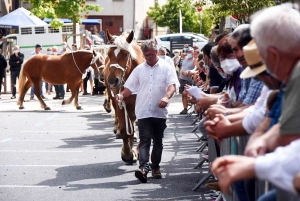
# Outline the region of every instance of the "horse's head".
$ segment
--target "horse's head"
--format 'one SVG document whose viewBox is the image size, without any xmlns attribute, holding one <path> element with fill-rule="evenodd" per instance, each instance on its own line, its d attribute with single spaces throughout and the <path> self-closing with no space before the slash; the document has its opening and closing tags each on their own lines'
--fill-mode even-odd
<svg viewBox="0 0 300 201">
<path fill-rule="evenodd" d="M 127 77 L 130 72 L 130 67 L 132 64 L 132 59 L 135 60 L 137 56 L 135 51 L 131 45 L 130 43 L 132 42 L 134 36 L 134 32 L 133 31 L 126 37 L 124 36 L 114 37 L 110 34 L 108 30 L 107 31 L 107 38 L 109 42 L 111 45 L 108 51 L 107 55 L 109 58 L 109 63 L 108 67 L 109 69 L 107 79 L 108 84 L 110 88 L 120 88 L 122 84 L 124 77 Z"/>
</svg>

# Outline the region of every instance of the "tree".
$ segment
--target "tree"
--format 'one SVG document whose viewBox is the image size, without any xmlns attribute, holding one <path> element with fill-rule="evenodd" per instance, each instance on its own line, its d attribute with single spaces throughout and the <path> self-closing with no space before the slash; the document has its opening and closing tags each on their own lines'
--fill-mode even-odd
<svg viewBox="0 0 300 201">
<path fill-rule="evenodd" d="M 213 18 L 215 23 L 219 25 L 219 22 L 222 17 L 226 17 L 231 15 L 239 20 L 240 23 L 249 23 L 250 21 L 250 16 L 256 12 L 264 8 L 272 6 L 279 3 L 290 2 L 290 0 L 258 0 L 260 1 L 254 0 L 212 0 L 213 6 L 211 6 L 210 10 L 213 14 L 214 18 Z M 193 5 L 197 6 L 201 6 L 208 5 L 208 0 L 199 0 Z"/>
<path fill-rule="evenodd" d="M 80 18 L 81 20 L 82 16 L 81 13 L 85 13 L 88 14 L 88 12 L 93 10 L 99 12 L 103 9 L 100 6 L 91 4 L 86 4 L 86 0 L 28 0 L 32 7 L 30 9 L 32 13 L 41 18 L 48 18 L 52 19 L 51 23 L 50 23 L 52 27 L 57 28 L 58 28 L 64 25 L 63 24 L 58 18 L 66 18 L 70 19 L 73 23 L 73 33 L 76 34 L 76 23 L 81 23 Z"/>
<path fill-rule="evenodd" d="M 203 33 L 206 37 L 207 36 L 209 35 L 211 30 L 214 28 L 213 25 L 213 16 L 209 9 L 203 9 L 202 12 L 202 35 Z M 199 32 L 200 28 L 200 13 L 197 13 L 196 26 L 193 27 L 192 31 L 196 33 Z"/>
<path fill-rule="evenodd" d="M 153 19 L 157 26 L 164 27 L 168 26 L 169 27 L 171 32 L 173 33 L 175 32 L 179 32 L 179 9 L 181 10 L 182 16 L 182 30 L 185 32 L 192 31 L 195 26 L 200 22 L 195 19 L 199 19 L 196 12 L 194 7 L 192 5 L 192 0 L 169 0 L 165 5 L 161 6 L 156 2 L 154 7 L 150 7 L 148 12 L 147 13 L 149 17 Z"/>
</svg>

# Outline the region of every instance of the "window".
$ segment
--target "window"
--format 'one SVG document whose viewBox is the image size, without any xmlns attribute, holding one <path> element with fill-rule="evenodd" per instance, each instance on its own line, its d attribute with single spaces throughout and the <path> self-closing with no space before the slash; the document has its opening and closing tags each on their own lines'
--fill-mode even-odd
<svg viewBox="0 0 300 201">
<path fill-rule="evenodd" d="M 48 27 L 48 33 L 59 33 L 59 29 L 56 29 L 52 27 Z"/>
<path fill-rule="evenodd" d="M 63 26 L 62 28 L 62 32 L 73 32 L 73 26 L 71 25 L 67 25 L 69 26 Z"/>
<path fill-rule="evenodd" d="M 159 39 L 162 41 L 170 41 L 170 38 L 168 37 L 164 37 Z"/>
<path fill-rule="evenodd" d="M 21 28 L 21 35 L 32 34 L 32 28 L 31 27 L 29 28 Z"/>
<path fill-rule="evenodd" d="M 112 27 L 113 25 L 113 18 L 111 17 L 107 17 L 106 19 L 105 26 L 109 26 Z"/>
<path fill-rule="evenodd" d="M 45 32 L 45 28 L 43 27 L 35 27 L 35 34 L 44 34 Z"/>
</svg>

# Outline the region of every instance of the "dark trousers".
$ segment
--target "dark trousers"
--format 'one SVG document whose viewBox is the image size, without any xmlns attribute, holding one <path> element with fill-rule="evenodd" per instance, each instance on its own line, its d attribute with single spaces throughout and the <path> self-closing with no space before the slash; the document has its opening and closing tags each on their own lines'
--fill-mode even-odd
<svg viewBox="0 0 300 201">
<path fill-rule="evenodd" d="M 151 143 L 151 139 L 153 139 L 153 147 L 151 155 L 152 167 L 154 169 L 161 167 L 159 165 L 161 161 L 161 159 L 163 148 L 163 141 L 164 131 L 166 128 L 166 119 L 159 118 L 155 118 L 151 117 L 152 118 L 138 119 L 138 125 L 140 141 L 139 160 L 139 164 L 140 162 L 139 168 L 143 168 L 146 172 L 150 170 L 149 161 L 149 154 Z"/>
<path fill-rule="evenodd" d="M 83 83 L 84 93 L 87 93 L 87 83 L 91 75 L 91 72 L 87 72 L 87 74 L 85 78 L 83 79 Z"/>
<path fill-rule="evenodd" d="M 12 87 L 11 85 L 12 91 L 12 95 L 15 96 L 16 96 L 16 87 L 17 77 L 19 80 L 19 77 L 20 71 L 18 70 L 14 71 L 11 71 L 11 83 Z"/>
<path fill-rule="evenodd" d="M 0 93 L 1 95 L 2 87 L 3 79 L 5 76 L 5 69 L 2 69 L 0 66 Z"/>
<path fill-rule="evenodd" d="M 56 94 L 56 97 L 64 97 L 65 94 L 64 85 L 54 85 Z"/>
</svg>

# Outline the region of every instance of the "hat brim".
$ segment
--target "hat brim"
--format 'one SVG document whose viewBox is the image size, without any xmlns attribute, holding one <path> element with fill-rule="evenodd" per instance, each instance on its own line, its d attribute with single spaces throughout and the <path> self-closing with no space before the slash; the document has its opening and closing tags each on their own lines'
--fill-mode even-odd
<svg viewBox="0 0 300 201">
<path fill-rule="evenodd" d="M 266 65 L 262 65 L 262 66 L 252 69 L 249 67 L 248 67 L 240 74 L 240 78 L 244 79 L 247 78 L 254 77 L 266 70 Z"/>
</svg>

